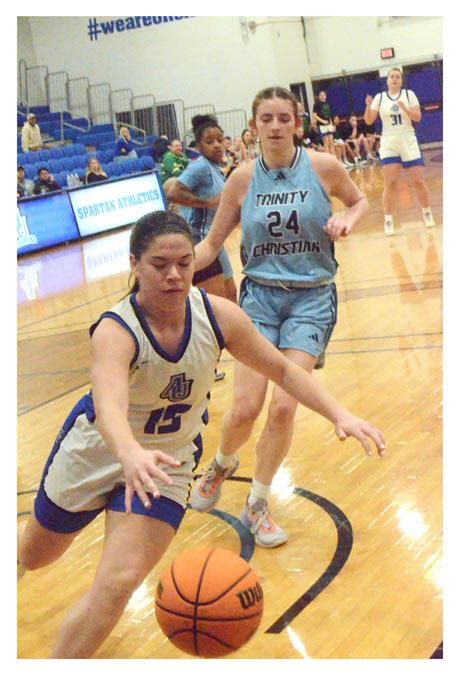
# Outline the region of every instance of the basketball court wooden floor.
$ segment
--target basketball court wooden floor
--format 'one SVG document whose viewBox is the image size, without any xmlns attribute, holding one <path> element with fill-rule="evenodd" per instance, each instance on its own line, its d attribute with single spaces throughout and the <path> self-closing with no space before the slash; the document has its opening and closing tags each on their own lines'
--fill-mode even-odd
<svg viewBox="0 0 460 675">
<path fill-rule="evenodd" d="M 339 320 L 327 353 L 326 367 L 315 373 L 348 408 L 379 426 L 386 436 L 388 448 L 385 458 L 367 457 L 355 440 L 339 443 L 329 422 L 305 409 L 298 409 L 292 450 L 276 477 L 271 502 L 274 515 L 289 533 L 289 543 L 275 550 L 255 549 L 252 537 L 236 520 L 245 500 L 254 464 L 254 446 L 264 424 L 264 413 L 241 454 L 241 464 L 235 479 L 227 482 L 217 510 L 207 515 L 189 510 L 169 552 L 134 595 L 119 624 L 96 655 L 100 659 L 189 659 L 164 638 L 154 616 L 154 595 L 159 574 L 183 550 L 203 544 L 227 547 L 248 559 L 261 578 L 265 596 L 265 611 L 260 630 L 244 648 L 226 659 L 427 659 L 442 655 L 442 374 L 442 151 L 427 152 L 426 173 L 432 193 L 437 227 L 429 231 L 423 226 L 412 188 L 402 180 L 398 224 L 394 238 L 383 236 L 381 204 L 382 178 L 378 165 L 350 173 L 367 195 L 372 208 L 354 234 L 337 245 Z M 127 282 L 127 230 L 18 260 L 19 331 L 18 520 L 30 512 L 45 460 L 66 413 L 89 386 L 89 325 L 124 294 Z M 43 659 L 50 653 L 60 621 L 92 581 L 101 547 L 103 524 L 102 515 L 83 532 L 60 561 L 45 569 L 26 574 L 18 583 L 18 658 Z M 227 378 L 214 386 L 201 469 L 206 466 L 217 445 L 222 417 L 231 402 L 233 370 L 229 355 L 225 351 L 221 362 Z M 238 232 L 228 244 L 239 280 Z"/>
</svg>

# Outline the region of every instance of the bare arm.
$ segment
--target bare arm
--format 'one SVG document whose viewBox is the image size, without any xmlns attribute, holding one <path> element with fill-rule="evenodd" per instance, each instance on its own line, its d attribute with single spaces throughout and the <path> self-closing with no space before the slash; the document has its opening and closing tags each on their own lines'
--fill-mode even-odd
<svg viewBox="0 0 460 675">
<path fill-rule="evenodd" d="M 422 115 L 420 107 L 418 105 L 409 108 L 403 101 L 398 101 L 398 104 L 401 110 L 402 110 L 408 115 L 411 120 L 415 122 L 420 122 Z"/>
<path fill-rule="evenodd" d="M 175 466 L 179 465 L 176 460 L 162 452 L 144 450 L 135 439 L 127 418 L 129 399 L 129 366 L 135 352 L 135 346 L 132 338 L 125 329 L 112 319 L 103 319 L 93 334 L 91 342 L 91 377 L 93 397 L 96 413 L 97 427 L 108 446 L 122 465 L 126 481 L 125 505 L 127 513 L 131 513 L 131 503 L 135 491 L 146 507 L 151 506 L 147 491 L 157 498 L 161 495 L 153 479 L 159 479 L 168 485 L 172 483 L 172 479 L 158 467 L 159 462 Z"/>
<path fill-rule="evenodd" d="M 238 306 L 224 299 L 211 296 L 212 305 L 226 341 L 226 348 L 240 362 L 267 377 L 281 387 L 304 406 L 320 414 L 335 425 L 335 431 L 340 440 L 344 440 L 349 436 L 353 436 L 360 441 L 367 454 L 372 455 L 370 439 L 374 442 L 380 455 L 384 454 L 385 442 L 380 431 L 369 423 L 353 415 L 330 394 L 323 384 L 310 374 L 289 360 L 257 331 L 250 320 Z"/>
<path fill-rule="evenodd" d="M 202 269 L 211 263 L 217 256 L 225 240 L 240 221 L 240 210 L 241 196 L 246 184 L 249 165 L 245 165 L 236 169 L 230 176 L 221 195 L 219 206 L 217 210 L 210 230 L 205 239 L 195 247 L 195 269 L 198 270 Z"/>
<path fill-rule="evenodd" d="M 369 207 L 367 200 L 358 188 L 340 162 L 330 155 L 320 155 L 316 153 L 310 153 L 313 167 L 320 178 L 327 192 L 341 200 L 347 209 L 344 215 L 337 214 L 330 217 L 325 229 L 334 242 L 348 235 L 356 224 L 364 215 Z"/>
<path fill-rule="evenodd" d="M 188 188 L 176 178 L 171 178 L 164 182 L 163 187 L 167 196 L 168 200 L 181 205 L 194 208 L 216 208 L 220 200 L 220 195 L 217 195 L 210 199 L 204 199 L 197 196 Z"/>
<path fill-rule="evenodd" d="M 376 120 L 378 116 L 378 111 L 372 110 L 371 106 L 373 99 L 372 95 L 368 95 L 365 100 L 366 106 L 364 114 L 364 120 L 367 125 L 373 124 Z"/>
</svg>

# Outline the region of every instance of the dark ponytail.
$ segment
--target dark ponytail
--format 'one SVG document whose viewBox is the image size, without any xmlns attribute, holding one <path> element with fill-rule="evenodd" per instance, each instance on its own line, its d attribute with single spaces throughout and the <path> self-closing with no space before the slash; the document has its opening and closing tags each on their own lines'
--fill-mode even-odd
<svg viewBox="0 0 460 675">
<path fill-rule="evenodd" d="M 135 224 L 131 232 L 130 239 L 130 252 L 138 261 L 148 248 L 152 241 L 158 236 L 170 234 L 180 234 L 186 237 L 190 242 L 193 248 L 193 241 L 192 232 L 187 222 L 178 214 L 168 210 L 166 211 L 157 211 L 149 213 L 141 217 Z M 139 284 L 137 278 L 131 273 L 129 279 L 129 285 L 130 289 L 128 295 L 139 290 Z"/>
</svg>

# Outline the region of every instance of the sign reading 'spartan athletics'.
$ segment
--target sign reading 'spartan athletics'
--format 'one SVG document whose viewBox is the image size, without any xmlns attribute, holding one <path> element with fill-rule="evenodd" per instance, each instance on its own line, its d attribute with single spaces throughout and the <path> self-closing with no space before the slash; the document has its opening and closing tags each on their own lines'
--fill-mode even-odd
<svg viewBox="0 0 460 675">
<path fill-rule="evenodd" d="M 144 175 L 135 176 L 125 181 L 113 181 L 101 182 L 97 184 L 97 190 L 85 189 L 68 192 L 79 231 L 82 237 L 113 229 L 136 221 L 146 213 L 165 209 L 164 202 L 156 173 L 149 173 Z"/>
</svg>

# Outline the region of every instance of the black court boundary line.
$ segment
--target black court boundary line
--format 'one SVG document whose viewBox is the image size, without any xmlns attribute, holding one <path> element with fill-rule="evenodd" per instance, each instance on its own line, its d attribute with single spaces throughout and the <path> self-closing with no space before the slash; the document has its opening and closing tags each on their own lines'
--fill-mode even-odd
<svg viewBox="0 0 460 675">
<path fill-rule="evenodd" d="M 430 657 L 430 659 L 443 659 L 443 641 L 442 641 Z"/>
<path fill-rule="evenodd" d="M 313 585 L 309 588 L 264 632 L 271 634 L 279 634 L 330 584 L 339 573 L 345 564 L 351 552 L 353 544 L 353 530 L 350 522 L 344 513 L 334 504 L 325 498 L 302 488 L 294 487 L 293 493 L 312 501 L 325 511 L 332 519 L 337 531 L 337 546 L 331 561 L 325 571 Z M 233 476 L 226 480 L 244 482 L 251 482 L 252 478 Z"/>
</svg>

